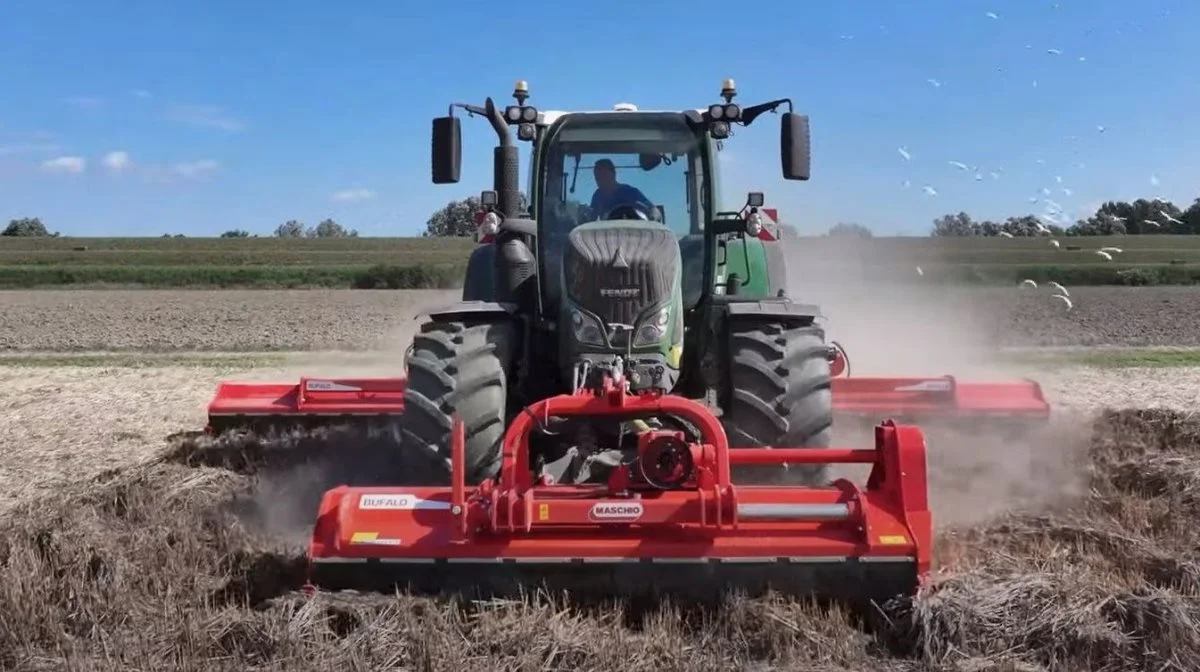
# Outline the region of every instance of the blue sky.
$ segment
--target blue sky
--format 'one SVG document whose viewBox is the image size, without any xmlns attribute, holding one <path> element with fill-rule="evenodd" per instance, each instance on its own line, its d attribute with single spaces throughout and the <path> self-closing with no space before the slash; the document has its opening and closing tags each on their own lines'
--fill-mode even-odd
<svg viewBox="0 0 1200 672">
<path fill-rule="evenodd" d="M 730 141 L 725 162 L 727 197 L 757 189 L 803 232 L 821 232 L 837 221 L 857 221 L 881 232 L 925 234 L 937 215 L 963 210 L 984 218 L 1060 210 L 1075 218 L 1107 199 L 1163 196 L 1185 207 L 1200 194 L 1200 92 L 1196 84 L 1195 26 L 1200 24 L 1200 4 L 1189 0 L 964 0 L 650 4 L 628 0 L 578 4 L 532 0 L 515 10 L 481 2 L 241 2 L 61 1 L 9 2 L 0 7 L 0 219 L 39 215 L 51 228 L 72 235 L 213 235 L 234 227 L 265 234 L 284 220 L 333 218 L 368 235 L 415 235 L 438 206 L 489 187 L 493 134 L 481 119 L 465 120 L 466 163 L 460 185 L 436 186 L 429 182 L 429 124 L 452 101 L 508 100 L 514 79 L 529 80 L 534 104 L 547 109 L 604 109 L 625 100 L 646 109 L 680 109 L 716 103 L 722 78 L 735 77 L 743 104 L 787 96 L 812 117 L 814 175 L 810 183 L 786 182 L 779 177 L 776 117 L 767 117 Z"/>
</svg>

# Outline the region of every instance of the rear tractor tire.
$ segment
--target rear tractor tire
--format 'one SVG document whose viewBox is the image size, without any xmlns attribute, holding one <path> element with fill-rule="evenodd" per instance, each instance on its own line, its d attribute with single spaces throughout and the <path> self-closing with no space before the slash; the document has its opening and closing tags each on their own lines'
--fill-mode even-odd
<svg viewBox="0 0 1200 672">
<path fill-rule="evenodd" d="M 404 485 L 449 486 L 451 479 L 451 426 L 455 417 L 463 421 L 465 434 L 466 483 L 476 484 L 497 474 L 501 459 L 501 445 L 507 424 L 508 371 L 515 351 L 516 331 L 513 323 L 459 320 L 426 323 L 414 338 L 411 353 L 407 359 L 408 381 L 404 396 L 404 412 L 401 419 L 402 453 L 398 470 Z"/>
<path fill-rule="evenodd" d="M 729 322 L 729 388 L 722 419 L 732 448 L 752 447 L 825 448 L 831 446 L 833 417 L 831 370 L 824 330 L 816 325 L 803 326 L 774 321 L 739 321 Z M 829 465 L 789 465 L 785 468 L 770 466 L 744 466 L 734 468 L 734 482 L 743 483 L 823 485 L 829 481 Z"/>
</svg>

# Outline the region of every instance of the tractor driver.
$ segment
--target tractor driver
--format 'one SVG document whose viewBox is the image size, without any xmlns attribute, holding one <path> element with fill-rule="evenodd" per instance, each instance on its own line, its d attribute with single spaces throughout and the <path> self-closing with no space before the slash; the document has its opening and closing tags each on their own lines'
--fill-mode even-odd
<svg viewBox="0 0 1200 672">
<path fill-rule="evenodd" d="M 597 187 L 591 200 L 590 209 L 596 218 L 602 217 L 617 206 L 640 204 L 646 207 L 651 214 L 655 211 L 649 199 L 636 187 L 618 182 L 616 178 L 616 170 L 612 161 L 605 158 L 596 161 L 593 170 L 594 177 Z"/>
</svg>

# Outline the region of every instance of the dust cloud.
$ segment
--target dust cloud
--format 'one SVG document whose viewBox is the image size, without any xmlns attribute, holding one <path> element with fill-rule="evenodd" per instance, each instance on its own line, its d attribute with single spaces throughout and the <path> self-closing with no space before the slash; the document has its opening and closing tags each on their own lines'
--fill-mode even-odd
<svg viewBox="0 0 1200 672">
<path fill-rule="evenodd" d="M 952 375 L 963 381 L 1002 381 L 1034 377 L 1022 367 L 1003 360 L 983 321 L 973 318 L 989 308 L 972 300 L 970 289 L 926 282 L 917 267 L 933 267 L 940 261 L 928 247 L 855 238 L 805 245 L 812 238 L 792 237 L 784 240 L 789 269 L 789 294 L 798 301 L 820 305 L 828 339 L 838 341 L 848 352 L 852 376 L 929 376 Z M 1036 510 L 1050 507 L 1079 492 L 1084 476 L 1083 468 L 1088 430 L 1085 418 L 1056 414 L 1047 426 L 1032 423 L 992 426 L 920 422 L 927 441 L 931 504 L 938 526 L 971 524 L 1015 509 Z M 882 417 L 867 422 L 835 421 L 835 442 L 850 447 L 870 446 L 873 439 L 871 426 Z M 857 469 L 840 468 L 835 474 L 858 479 Z"/>
<path fill-rule="evenodd" d="M 940 260 L 928 246 L 909 245 L 902 241 L 847 238 L 839 240 L 819 239 L 819 245 L 805 244 L 812 238 L 791 237 L 784 240 L 788 266 L 788 292 L 795 300 L 820 305 L 828 338 L 840 342 L 848 351 L 853 375 L 931 376 L 948 374 L 965 377 L 1005 379 L 1013 377 L 1013 369 L 998 359 L 987 321 L 973 319 L 988 307 L 973 299 L 969 289 L 926 281 L 917 268 L 936 266 Z"/>
<path fill-rule="evenodd" d="M 461 289 L 443 291 L 423 291 L 413 293 L 414 300 L 409 308 L 397 312 L 387 329 L 376 335 L 364 335 L 363 341 L 370 344 L 368 348 L 360 351 L 320 351 L 288 354 L 282 369 L 273 370 L 275 374 L 340 377 L 405 377 L 405 353 L 426 318 L 421 314 L 453 303 L 461 299 Z"/>
</svg>

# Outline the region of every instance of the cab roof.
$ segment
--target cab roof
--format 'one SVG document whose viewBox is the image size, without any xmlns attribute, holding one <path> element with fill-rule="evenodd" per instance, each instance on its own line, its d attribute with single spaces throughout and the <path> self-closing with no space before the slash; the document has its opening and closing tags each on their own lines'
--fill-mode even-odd
<svg viewBox="0 0 1200 672">
<path fill-rule="evenodd" d="M 679 114 L 688 112 L 690 110 L 644 110 L 611 109 L 606 110 L 567 111 L 551 110 L 539 111 L 536 124 L 540 126 L 547 126 L 551 125 L 563 117 L 569 115 L 614 115 L 661 114 L 665 113 L 672 114 Z M 703 115 L 705 109 L 698 108 L 694 111 Z M 623 103 L 617 105 L 629 105 Z"/>
</svg>

